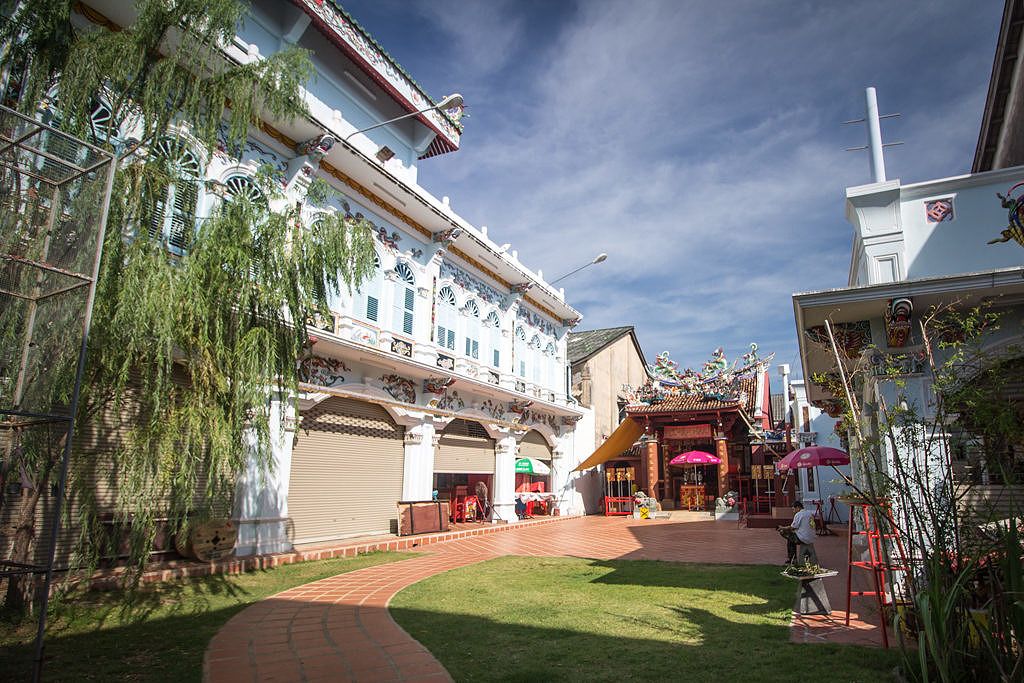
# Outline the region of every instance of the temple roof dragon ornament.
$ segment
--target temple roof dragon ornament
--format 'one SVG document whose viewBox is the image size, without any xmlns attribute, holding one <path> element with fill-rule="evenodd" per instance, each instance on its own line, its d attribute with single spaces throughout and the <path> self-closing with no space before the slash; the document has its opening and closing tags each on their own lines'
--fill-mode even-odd
<svg viewBox="0 0 1024 683">
<path fill-rule="evenodd" d="M 671 360 L 667 351 L 657 355 L 655 363 L 647 368 L 651 379 L 638 389 L 623 387 L 630 403 L 650 405 L 672 396 L 699 396 L 705 399 L 727 402 L 738 401 L 742 398 L 741 380 L 761 372 L 774 358 L 774 352 L 765 357 L 759 357 L 757 343 L 751 343 L 749 351 L 730 365 L 721 347 L 717 348 L 699 372 L 689 368 L 680 370 L 677 363 Z"/>
</svg>

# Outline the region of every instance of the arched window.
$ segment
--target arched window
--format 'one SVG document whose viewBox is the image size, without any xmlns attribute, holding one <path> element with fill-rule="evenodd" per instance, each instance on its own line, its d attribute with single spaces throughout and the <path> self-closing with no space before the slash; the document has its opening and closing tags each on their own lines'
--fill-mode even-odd
<svg viewBox="0 0 1024 683">
<path fill-rule="evenodd" d="M 465 352 L 466 356 L 474 359 L 479 359 L 480 355 L 480 311 L 477 303 L 471 299 L 466 304 L 463 310 L 466 314 L 468 318 L 466 326 L 465 343 Z"/>
<path fill-rule="evenodd" d="M 354 295 L 354 307 L 353 314 L 369 322 L 375 323 L 379 322 L 379 305 L 382 280 L 381 263 L 378 255 L 374 253 L 373 262 L 373 273 L 362 282 Z"/>
<path fill-rule="evenodd" d="M 457 304 L 454 292 L 449 286 L 442 286 L 438 292 L 437 307 L 437 333 L 436 340 L 438 345 L 451 350 L 455 350 L 456 332 L 458 321 Z"/>
<path fill-rule="evenodd" d="M 117 125 L 113 121 L 113 114 L 108 104 L 100 99 L 95 99 L 90 115 L 91 133 L 95 140 L 104 140 L 117 135 Z"/>
<path fill-rule="evenodd" d="M 519 376 L 525 378 L 527 370 L 527 358 L 529 350 L 527 346 L 525 330 L 520 326 L 515 328 L 515 334 L 513 351 L 515 370 Z"/>
<path fill-rule="evenodd" d="M 490 350 L 490 357 L 491 365 L 495 368 L 500 368 L 501 348 L 501 338 L 499 317 L 495 311 L 491 311 L 483 322 L 484 333 L 488 342 L 488 346 Z"/>
<path fill-rule="evenodd" d="M 167 186 L 158 193 L 150 220 L 149 232 L 153 238 L 163 240 L 174 253 L 182 254 L 186 251 L 194 235 L 197 209 L 201 185 L 202 171 L 200 160 L 188 147 L 183 140 L 175 138 L 165 138 L 154 144 L 154 153 L 166 162 L 169 175 Z"/>
<path fill-rule="evenodd" d="M 264 197 L 263 193 L 256 185 L 252 178 L 246 175 L 236 174 L 225 179 L 224 183 L 229 198 L 243 198 L 254 204 L 264 201 Z"/>
<path fill-rule="evenodd" d="M 413 331 L 415 296 L 415 277 L 411 268 L 407 263 L 400 261 L 396 264 L 394 271 L 398 279 L 394 287 L 393 310 L 393 329 L 411 335 Z"/>
</svg>

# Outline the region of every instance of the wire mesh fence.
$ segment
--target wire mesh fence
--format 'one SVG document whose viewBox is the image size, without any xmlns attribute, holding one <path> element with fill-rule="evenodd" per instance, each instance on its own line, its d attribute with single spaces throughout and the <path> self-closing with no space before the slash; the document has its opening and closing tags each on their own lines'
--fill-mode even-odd
<svg viewBox="0 0 1024 683">
<path fill-rule="evenodd" d="M 6 107 L 0 107 L 0 553 L 0 599 L 9 609 L 13 602 L 34 600 L 40 615 L 36 647 L 36 679 L 42 670 L 42 644 L 56 546 L 58 541 L 75 413 L 80 392 L 88 332 L 116 163 L 113 154 Z"/>
</svg>

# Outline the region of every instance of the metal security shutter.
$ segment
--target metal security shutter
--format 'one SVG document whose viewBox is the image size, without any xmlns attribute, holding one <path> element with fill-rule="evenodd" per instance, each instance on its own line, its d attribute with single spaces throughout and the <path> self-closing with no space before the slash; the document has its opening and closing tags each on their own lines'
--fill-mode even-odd
<svg viewBox="0 0 1024 683">
<path fill-rule="evenodd" d="M 294 526 L 293 543 L 310 543 L 361 535 L 389 533 L 396 519 L 396 503 L 402 496 L 404 457 L 404 428 L 396 425 L 384 409 L 378 405 L 347 398 L 331 397 L 303 414 L 292 456 L 287 510 Z"/>
<path fill-rule="evenodd" d="M 445 473 L 495 473 L 495 442 L 487 434 L 483 427 L 475 422 L 456 419 L 442 432 L 435 455 L 434 471 Z"/>
<path fill-rule="evenodd" d="M 552 451 L 544 437 L 540 433 L 535 430 L 531 430 L 524 436 L 519 445 L 518 457 L 530 457 L 549 462 L 552 458 Z"/>
</svg>

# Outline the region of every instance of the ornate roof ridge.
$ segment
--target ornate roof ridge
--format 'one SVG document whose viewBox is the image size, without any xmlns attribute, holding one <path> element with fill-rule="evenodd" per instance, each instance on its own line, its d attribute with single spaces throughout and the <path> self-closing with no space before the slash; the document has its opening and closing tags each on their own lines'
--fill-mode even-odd
<svg viewBox="0 0 1024 683">
<path fill-rule="evenodd" d="M 331 4 L 378 50 L 385 59 L 417 89 L 433 105 L 439 104 L 411 75 L 408 71 L 397 62 L 370 33 L 367 29 L 362 26 L 341 4 L 339 0 L 331 0 Z M 462 123 L 453 119 L 446 111 L 436 110 L 462 133 L 464 130 Z"/>
</svg>

